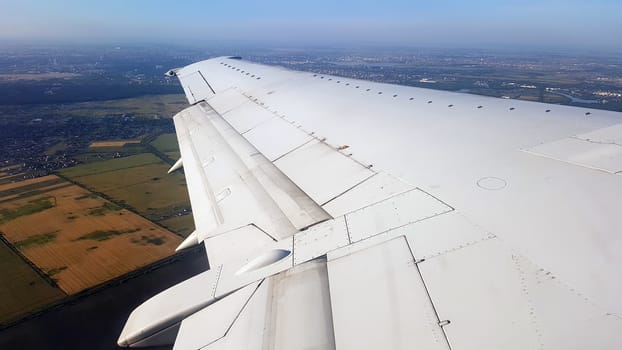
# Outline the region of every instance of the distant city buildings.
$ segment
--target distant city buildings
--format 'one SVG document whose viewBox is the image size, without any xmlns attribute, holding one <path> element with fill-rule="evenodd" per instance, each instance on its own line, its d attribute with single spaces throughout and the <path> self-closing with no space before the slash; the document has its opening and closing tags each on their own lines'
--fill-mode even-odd
<svg viewBox="0 0 622 350">
<path fill-rule="evenodd" d="M 621 92 L 603 91 L 596 91 L 592 93 L 597 96 L 608 97 L 613 97 L 622 98 L 622 94 Z"/>
</svg>

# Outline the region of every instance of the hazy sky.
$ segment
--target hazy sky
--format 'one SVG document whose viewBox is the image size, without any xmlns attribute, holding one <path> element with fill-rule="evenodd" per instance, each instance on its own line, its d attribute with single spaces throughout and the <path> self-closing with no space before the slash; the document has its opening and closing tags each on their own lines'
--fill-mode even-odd
<svg viewBox="0 0 622 350">
<path fill-rule="evenodd" d="M 622 49 L 622 0 L 434 0 L 423 1 L 411 0 L 315 0 L 311 1 L 277 0 L 250 1 L 230 0 L 211 1 L 207 0 L 170 1 L 160 0 L 0 0 L 0 39 L 11 39 L 149 40 L 178 41 L 235 41 L 313 44 L 393 44 L 439 46 L 517 46 Z"/>
</svg>

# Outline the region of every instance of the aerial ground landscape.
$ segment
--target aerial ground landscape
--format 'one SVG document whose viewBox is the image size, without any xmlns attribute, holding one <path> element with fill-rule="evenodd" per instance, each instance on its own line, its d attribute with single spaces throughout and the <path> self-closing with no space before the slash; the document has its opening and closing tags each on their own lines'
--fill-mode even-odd
<svg viewBox="0 0 622 350">
<path fill-rule="evenodd" d="M 28 335 L 30 329 L 50 329 L 45 325 L 63 318 L 71 327 L 39 332 L 41 337 L 52 337 L 80 326 L 84 310 L 99 310 L 96 323 L 110 326 L 102 333 L 86 335 L 108 337 L 100 348 L 112 348 L 129 310 L 150 295 L 208 267 L 200 250 L 174 254 L 174 249 L 194 228 L 183 172 L 165 173 L 180 156 L 172 120 L 173 115 L 188 105 L 176 80 L 163 76 L 167 70 L 211 57 L 227 54 L 240 55 L 251 61 L 325 74 L 491 96 L 622 111 L 622 65 L 615 54 L 570 54 L 566 52 L 516 52 L 509 50 L 448 50 L 417 48 L 270 49 L 260 48 L 213 49 L 148 46 L 36 46 L 7 45 L 0 48 L 0 236 L 0 295 L 4 301 L 0 306 L 0 348 L 16 348 L 23 344 L 37 344 Z M 102 312 L 107 300 L 120 293 L 133 295 L 115 308 Z M 183 274 L 171 272 L 176 266 Z"/>
</svg>

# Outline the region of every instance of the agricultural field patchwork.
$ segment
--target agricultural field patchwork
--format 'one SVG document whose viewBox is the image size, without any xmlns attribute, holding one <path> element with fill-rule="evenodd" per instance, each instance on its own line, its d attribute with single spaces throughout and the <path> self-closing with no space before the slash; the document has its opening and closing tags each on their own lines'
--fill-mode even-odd
<svg viewBox="0 0 622 350">
<path fill-rule="evenodd" d="M 134 210 L 150 220 L 160 223 L 171 218 L 189 213 L 190 205 L 184 176 L 180 173 L 166 174 L 171 165 L 166 163 L 152 154 L 145 153 L 133 156 L 82 165 L 63 170 L 59 173 L 80 184 L 94 192 L 104 194 L 113 201 Z"/>
<path fill-rule="evenodd" d="M 34 268 L 27 263 L 7 244 L 3 241 L 0 241 L 0 281 L 0 297 L 3 301 L 0 305 L 0 325 L 8 322 L 18 317 L 23 314 L 57 301 L 67 296 L 63 291 L 53 285 L 46 276 L 41 274 Z"/>
<path fill-rule="evenodd" d="M 31 179 L 25 181 L 4 183 L 0 184 L 0 205 L 7 202 L 20 198 L 32 197 L 34 195 L 42 194 L 51 189 L 55 189 L 69 186 L 72 185 L 62 179 L 54 175 L 49 175 L 47 176 Z M 4 211 L 9 215 L 14 215 L 19 213 L 10 213 L 8 208 L 14 207 L 8 204 L 4 206 L 0 206 L 0 210 Z M 22 211 L 26 208 L 19 209 L 13 208 L 12 210 Z M 26 206 L 33 206 L 37 201 L 33 202 Z M 0 222 L 3 220 L 1 217 Z"/>
<path fill-rule="evenodd" d="M 103 141 L 86 150 L 84 164 L 60 170 L 57 174 L 28 179 L 14 168 L 0 168 L 0 277 L 3 282 L 0 286 L 0 297 L 10 302 L 0 305 L 0 326 L 62 300 L 67 297 L 103 283 L 173 254 L 182 239 L 195 229 L 183 173 L 166 174 L 171 160 L 180 157 L 175 134 L 162 134 L 149 143 L 140 143 L 136 140 Z M 120 153 L 127 156 L 101 160 L 102 153 L 93 149 L 104 150 L 110 154 Z M 58 143 L 47 149 L 51 153 L 62 152 L 66 144 Z"/>
</svg>

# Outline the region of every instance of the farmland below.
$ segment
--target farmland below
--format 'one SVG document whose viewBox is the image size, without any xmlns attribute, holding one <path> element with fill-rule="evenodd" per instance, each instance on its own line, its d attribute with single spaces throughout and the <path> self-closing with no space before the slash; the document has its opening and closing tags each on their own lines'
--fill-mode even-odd
<svg viewBox="0 0 622 350">
<path fill-rule="evenodd" d="M 0 244 L 0 263 L 3 267 L 0 271 L 1 281 L 10 281 L 0 286 L 0 294 L 7 302 L 0 309 L 0 324 L 9 322 L 61 300 L 65 297 L 84 291 L 170 255 L 183 238 L 167 229 L 84 188 L 55 175 L 0 185 L 0 233 L 2 237 Z"/>
<path fill-rule="evenodd" d="M 185 106 L 185 99 L 179 95 L 158 95 L 108 101 L 84 102 L 59 105 L 4 106 L 0 114 L 0 123 L 7 123 L 4 140 L 9 146 L 3 153 L 0 172 L 0 263 L 3 267 L 0 273 L 0 295 L 7 303 L 0 307 L 0 328 L 73 296 L 87 291 L 157 261 L 170 257 L 183 238 L 195 230 L 183 172 L 166 173 L 180 155 L 170 116 Z"/>
<path fill-rule="evenodd" d="M 170 257 L 183 238 L 195 230 L 183 171 L 167 174 L 168 169 L 180 157 L 176 136 L 167 129 L 144 129 L 145 133 L 116 137 L 93 138 L 87 134 L 86 142 L 76 143 L 74 139 L 60 138 L 41 150 L 43 159 L 64 159 L 60 169 L 42 173 L 25 163 L 10 163 L 6 161 L 0 169 L 0 239 L 0 280 L 9 282 L 0 284 L 0 297 L 9 302 L 0 307 L 0 328 L 13 324 L 23 318 L 82 294 L 143 267 Z M 117 102 L 122 109 L 127 103 Z M 135 98 L 131 103 L 140 104 Z"/>
<path fill-rule="evenodd" d="M 0 274 L 2 282 L 2 287 L 0 287 L 0 298 L 6 302 L 0 303 L 0 324 L 18 317 L 30 311 L 35 310 L 49 304 L 57 301 L 67 296 L 63 291 L 50 284 L 46 277 L 39 272 L 36 268 L 24 262 L 21 256 L 11 246 L 7 241 L 0 242 Z"/>
<path fill-rule="evenodd" d="M 138 213 L 151 221 L 161 223 L 166 221 L 176 223 L 176 221 L 169 220 L 186 215 L 189 220 L 190 207 L 184 176 L 180 173 L 166 174 L 170 165 L 151 153 L 143 153 L 126 157 L 86 164 L 61 170 L 59 174 L 64 177 L 87 188 L 96 193 L 101 193 L 115 202 Z M 175 226 L 170 229 L 184 235 L 189 234 L 188 230 L 177 231 Z"/>
</svg>

